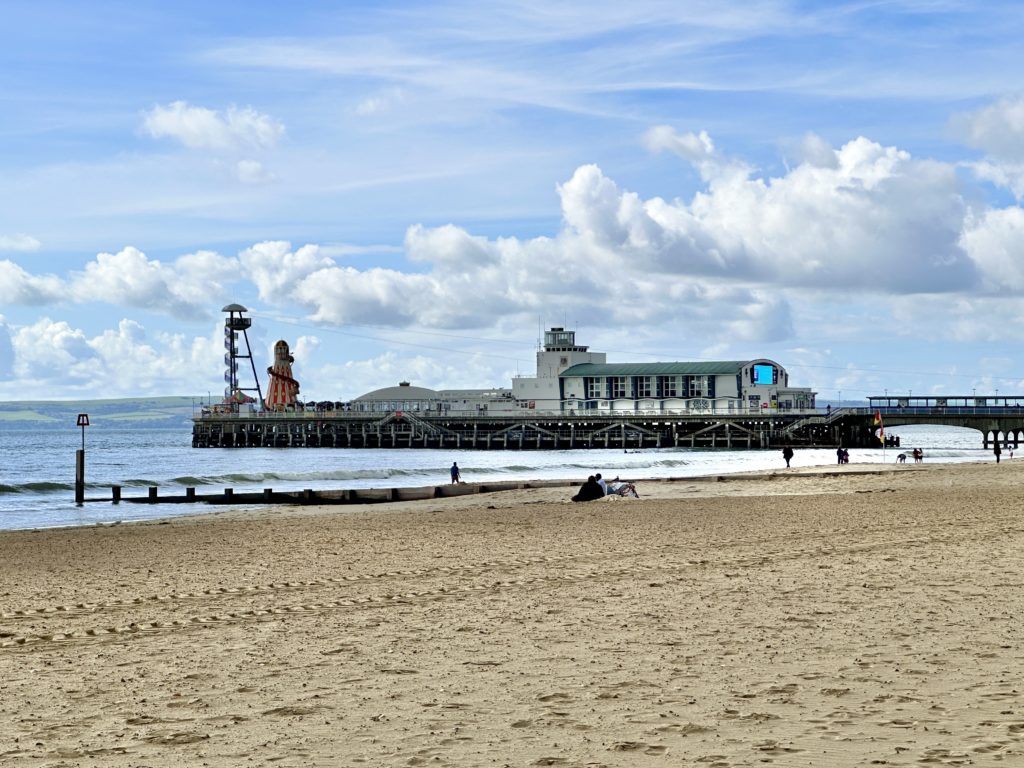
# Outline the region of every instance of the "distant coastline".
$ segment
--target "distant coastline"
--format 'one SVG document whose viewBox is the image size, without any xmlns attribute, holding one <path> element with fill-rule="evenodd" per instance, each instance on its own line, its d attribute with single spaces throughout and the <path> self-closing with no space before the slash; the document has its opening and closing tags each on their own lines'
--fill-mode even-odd
<svg viewBox="0 0 1024 768">
<path fill-rule="evenodd" d="M 63 430 L 75 428 L 78 413 L 87 413 L 90 417 L 90 428 L 105 429 L 143 428 L 152 429 L 189 429 L 194 405 L 206 400 L 203 396 L 167 396 L 158 397 L 74 400 L 40 400 L 0 401 L 0 430 Z"/>
</svg>

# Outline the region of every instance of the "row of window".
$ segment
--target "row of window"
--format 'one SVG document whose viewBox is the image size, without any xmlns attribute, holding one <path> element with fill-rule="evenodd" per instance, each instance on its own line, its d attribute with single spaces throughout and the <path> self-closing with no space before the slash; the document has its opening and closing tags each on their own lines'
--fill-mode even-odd
<svg viewBox="0 0 1024 768">
<path fill-rule="evenodd" d="M 664 376 L 628 376 L 584 377 L 584 391 L 586 399 L 617 399 L 714 397 L 714 377 L 693 375 L 666 375 Z"/>
</svg>

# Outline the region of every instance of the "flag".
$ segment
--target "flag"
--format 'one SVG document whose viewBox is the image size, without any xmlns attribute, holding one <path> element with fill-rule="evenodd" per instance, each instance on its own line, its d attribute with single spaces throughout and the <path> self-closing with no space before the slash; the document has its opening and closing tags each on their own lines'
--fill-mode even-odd
<svg viewBox="0 0 1024 768">
<path fill-rule="evenodd" d="M 876 409 L 872 425 L 878 429 L 878 438 L 884 446 L 885 438 L 884 427 L 880 410 Z"/>
</svg>

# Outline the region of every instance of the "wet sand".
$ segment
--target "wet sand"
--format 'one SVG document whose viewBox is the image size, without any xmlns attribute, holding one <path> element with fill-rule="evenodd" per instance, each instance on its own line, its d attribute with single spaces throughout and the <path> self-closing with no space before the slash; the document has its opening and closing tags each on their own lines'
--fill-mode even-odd
<svg viewBox="0 0 1024 768">
<path fill-rule="evenodd" d="M 714 479 L 639 483 L 640 498 L 567 503 L 575 488 L 548 488 L 365 507 L 274 507 L 158 522 L 0 533 L 0 764 L 14 766 L 419 766 L 865 766 L 1024 764 L 1020 634 L 1024 613 L 1023 461 L 1000 464 L 821 467 Z"/>
</svg>

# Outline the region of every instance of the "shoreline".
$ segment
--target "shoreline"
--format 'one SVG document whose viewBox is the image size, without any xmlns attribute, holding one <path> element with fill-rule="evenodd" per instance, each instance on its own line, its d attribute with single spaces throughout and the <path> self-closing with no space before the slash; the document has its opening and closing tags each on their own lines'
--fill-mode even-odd
<svg viewBox="0 0 1024 768">
<path fill-rule="evenodd" d="M 302 490 L 278 490 L 269 497 L 263 492 L 239 492 L 227 501 L 222 494 L 197 494 L 194 500 L 182 496 L 158 496 L 155 502 L 143 497 L 122 497 L 119 503 L 140 507 L 164 505 L 195 505 L 197 509 L 182 513 L 132 519 L 117 519 L 76 524 L 0 529 L 0 534 L 19 531 L 104 527 L 143 524 L 227 514 L 257 514 L 272 507 L 298 507 L 309 510 L 329 509 L 340 512 L 371 507 L 427 503 L 440 499 L 468 496 L 480 497 L 510 492 L 554 488 L 569 491 L 566 498 L 586 479 L 546 479 L 470 482 L 421 486 L 385 486 L 336 490 L 318 489 L 310 500 L 304 500 Z M 925 468 L 983 464 L 991 463 L 981 458 L 958 462 L 911 464 L 867 462 L 842 465 L 826 464 L 710 473 L 702 475 L 626 479 L 645 488 L 665 483 L 703 483 L 782 480 L 807 476 L 834 477 L 865 475 L 870 476 L 893 472 L 919 471 Z M 85 500 L 85 505 L 117 507 L 111 500 L 92 497 Z"/>
</svg>

